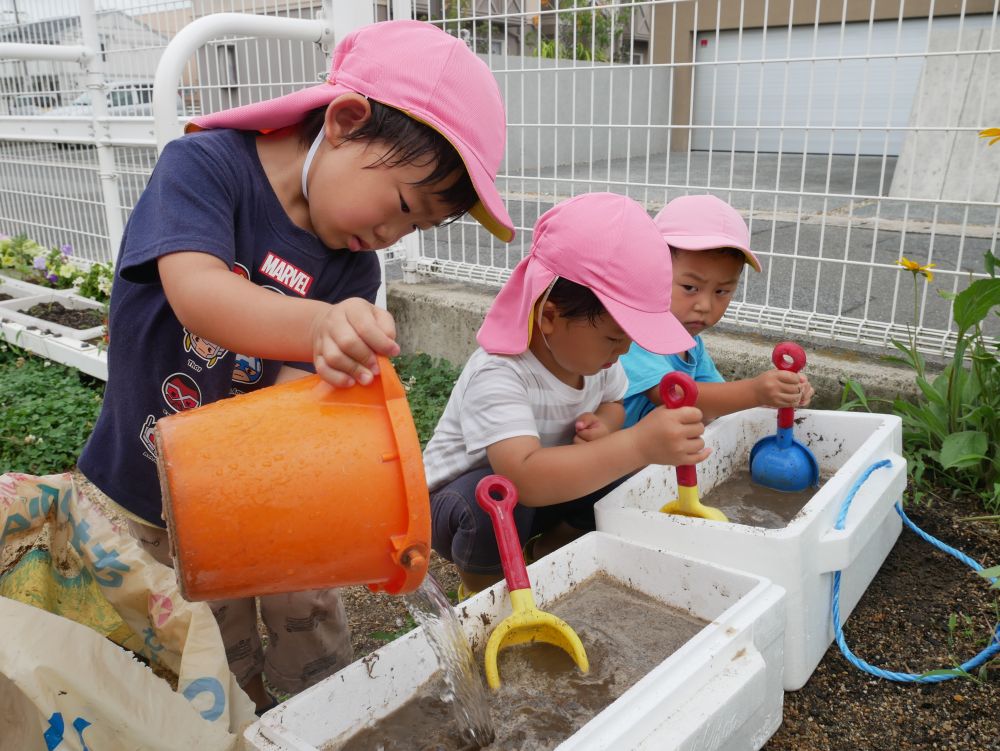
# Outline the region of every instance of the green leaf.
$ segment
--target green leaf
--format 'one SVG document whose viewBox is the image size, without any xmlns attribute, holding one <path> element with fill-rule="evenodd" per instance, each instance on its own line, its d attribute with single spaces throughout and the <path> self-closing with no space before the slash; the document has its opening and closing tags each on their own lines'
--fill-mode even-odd
<svg viewBox="0 0 1000 751">
<path fill-rule="evenodd" d="M 953 315 L 960 332 L 964 332 L 984 319 L 993 307 L 1000 304 L 1000 279 L 994 278 L 977 280 L 956 296 L 953 306 Z"/>
<path fill-rule="evenodd" d="M 1000 258 L 993 255 L 988 249 L 984 255 L 984 266 L 988 274 L 992 277 L 996 277 L 996 271 L 997 263 L 1000 262 Z"/>
<path fill-rule="evenodd" d="M 945 438 L 941 448 L 940 457 L 940 463 L 943 469 L 959 469 L 974 466 L 983 460 L 988 446 L 988 441 L 986 433 L 979 431 L 963 431 L 949 435 Z"/>
<path fill-rule="evenodd" d="M 942 393 L 923 378 L 917 377 L 916 382 L 918 386 L 923 393 L 931 402 L 944 406 L 946 402 L 944 394 Z"/>
</svg>

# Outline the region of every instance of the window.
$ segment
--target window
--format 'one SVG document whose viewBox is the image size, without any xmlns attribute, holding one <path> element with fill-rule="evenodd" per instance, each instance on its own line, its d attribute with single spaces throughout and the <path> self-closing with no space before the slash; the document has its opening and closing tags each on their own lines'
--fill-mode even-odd
<svg viewBox="0 0 1000 751">
<path fill-rule="evenodd" d="M 238 73 L 236 57 L 236 46 L 231 44 L 223 44 L 216 47 L 219 81 L 220 86 L 228 88 L 235 88 L 238 84 Z"/>
</svg>

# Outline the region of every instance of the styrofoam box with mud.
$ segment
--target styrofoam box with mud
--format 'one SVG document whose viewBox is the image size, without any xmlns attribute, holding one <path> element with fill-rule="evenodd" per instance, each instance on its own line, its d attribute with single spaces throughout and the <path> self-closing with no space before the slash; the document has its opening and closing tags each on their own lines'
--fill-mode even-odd
<svg viewBox="0 0 1000 751">
<path fill-rule="evenodd" d="M 539 609 L 599 572 L 705 621 L 707 625 L 596 716 L 557 747 L 560 751 L 645 749 L 698 751 L 759 749 L 781 723 L 783 694 L 781 687 L 784 590 L 765 579 L 594 531 L 528 567 Z M 269 751 L 292 749 L 299 751 L 332 747 L 384 717 L 408 701 L 440 669 L 421 627 L 269 711 L 244 734 L 251 748 Z M 473 649 L 484 644 L 493 625 L 511 612 L 506 587 L 502 582 L 462 603 L 456 610 Z"/>
<path fill-rule="evenodd" d="M 768 529 L 660 513 L 660 506 L 677 496 L 676 472 L 672 466 L 649 466 L 595 504 L 597 530 L 758 574 L 784 587 L 787 593 L 784 639 L 784 686 L 787 691 L 803 687 L 833 640 L 831 601 L 834 571 L 842 570 L 840 598 L 841 619 L 846 620 L 882 564 L 900 534 L 901 520 L 893 508 L 906 487 L 906 461 L 901 457 L 902 435 L 900 418 L 890 415 L 808 410 L 796 410 L 795 437 L 814 453 L 820 466 L 821 477 L 829 477 L 784 529 Z M 730 415 L 710 423 L 705 433 L 705 442 L 714 448 L 711 456 L 697 467 L 699 490 L 702 497 L 738 471 L 747 469 L 750 450 L 757 441 L 776 432 L 776 411 L 759 407 Z M 892 465 L 873 472 L 854 497 L 843 530 L 834 530 L 835 520 L 851 487 L 870 465 L 886 458 Z"/>
<path fill-rule="evenodd" d="M 103 307 L 102 303 L 79 296 L 64 290 L 46 290 L 39 288 L 45 291 L 36 295 L 15 296 L 12 300 L 0 301 L 0 318 L 18 323 L 27 327 L 33 327 L 45 332 L 71 339 L 83 341 L 101 336 L 103 332 L 103 324 L 85 329 L 76 329 L 28 315 L 25 311 L 38 304 L 49 304 L 58 302 L 68 309 L 101 311 Z M 34 286 L 20 283 L 21 287 Z"/>
</svg>

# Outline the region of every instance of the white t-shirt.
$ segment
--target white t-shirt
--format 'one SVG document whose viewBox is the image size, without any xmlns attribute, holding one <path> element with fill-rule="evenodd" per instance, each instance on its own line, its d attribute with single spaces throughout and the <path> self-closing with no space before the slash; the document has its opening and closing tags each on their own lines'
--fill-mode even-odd
<svg viewBox="0 0 1000 751">
<path fill-rule="evenodd" d="M 517 436 L 536 436 L 544 447 L 571 444 L 575 434 L 575 420 L 582 414 L 596 411 L 601 404 L 621 400 L 627 390 L 627 378 L 621 365 L 617 363 L 593 376 L 584 377 L 584 386 L 578 389 L 565 384 L 554 375 L 529 351 L 514 356 L 489 354 L 480 348 L 470 357 L 453 390 L 443 414 L 422 456 L 429 490 L 433 491 L 471 470 L 488 466 L 486 448 L 494 443 Z"/>
</svg>

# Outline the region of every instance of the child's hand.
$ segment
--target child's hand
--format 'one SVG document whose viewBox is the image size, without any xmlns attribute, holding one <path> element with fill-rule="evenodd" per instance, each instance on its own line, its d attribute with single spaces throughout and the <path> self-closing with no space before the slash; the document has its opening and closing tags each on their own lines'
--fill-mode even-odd
<svg viewBox="0 0 1000 751">
<path fill-rule="evenodd" d="M 335 387 L 349 387 L 357 383 L 368 385 L 378 373 L 376 354 L 394 356 L 399 354 L 400 349 L 395 340 L 396 332 L 393 318 L 388 312 L 360 298 L 351 298 L 342 302 L 327 306 L 324 311 L 313 320 L 311 331 L 313 346 L 313 361 L 318 375 Z"/>
<path fill-rule="evenodd" d="M 803 374 L 783 370 L 773 369 L 762 373 L 753 379 L 755 395 L 759 405 L 779 408 L 786 407 L 804 406 L 801 401 L 805 395 L 802 382 L 808 387 L 808 381 Z M 809 386 L 809 399 L 812 395 L 812 390 Z"/>
<path fill-rule="evenodd" d="M 574 443 L 579 444 L 595 440 L 611 434 L 612 430 L 603 422 L 599 416 L 591 412 L 580 415 L 575 422 L 575 432 Z"/>
<path fill-rule="evenodd" d="M 710 455 L 712 449 L 705 446 L 702 436 L 704 429 L 701 411 L 695 407 L 683 407 L 671 409 L 659 407 L 650 412 L 631 429 L 635 432 L 637 448 L 646 464 L 665 464 L 677 466 L 700 463 Z"/>
<path fill-rule="evenodd" d="M 803 407 L 808 406 L 815 392 L 805 375 L 800 372 L 798 374 L 800 381 L 801 396 L 797 405 L 795 406 Z"/>
</svg>

